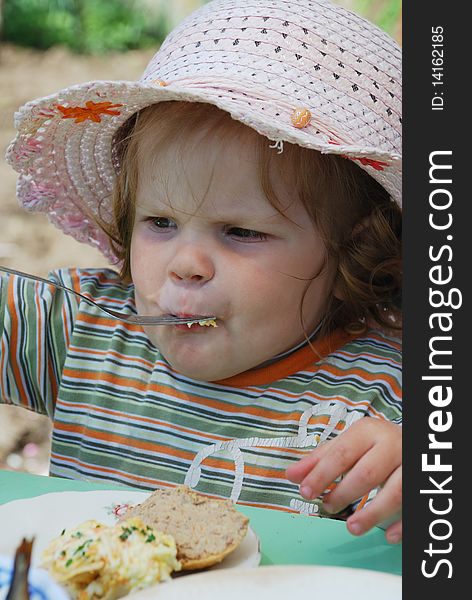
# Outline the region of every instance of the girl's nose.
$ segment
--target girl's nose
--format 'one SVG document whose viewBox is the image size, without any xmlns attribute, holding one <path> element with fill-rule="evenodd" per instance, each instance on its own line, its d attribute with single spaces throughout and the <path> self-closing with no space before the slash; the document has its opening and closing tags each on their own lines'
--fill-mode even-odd
<svg viewBox="0 0 472 600">
<path fill-rule="evenodd" d="M 169 264 L 168 269 L 170 278 L 176 282 L 180 282 L 202 284 L 212 279 L 214 275 L 214 264 L 208 253 L 201 248 L 193 244 L 189 244 L 179 249 Z"/>
</svg>

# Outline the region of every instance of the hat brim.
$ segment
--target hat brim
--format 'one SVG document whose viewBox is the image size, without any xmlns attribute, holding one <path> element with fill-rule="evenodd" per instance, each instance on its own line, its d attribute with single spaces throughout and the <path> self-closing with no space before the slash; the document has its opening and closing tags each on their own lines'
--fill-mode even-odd
<svg viewBox="0 0 472 600">
<path fill-rule="evenodd" d="M 339 155 L 353 160 L 379 182 L 401 207 L 401 155 L 366 145 L 365 140 L 346 135 L 323 115 L 315 116 L 306 127 L 299 129 L 291 124 L 291 111 L 295 108 L 287 101 L 252 92 L 248 109 L 248 97 L 235 87 L 228 90 L 227 82 L 220 86 L 214 82 L 166 85 L 127 81 L 94 81 L 70 87 L 57 93 L 28 103 L 15 116 L 18 134 L 7 150 L 7 161 L 19 174 L 17 192 L 20 203 L 28 210 L 44 212 L 55 225 L 78 240 L 97 246 L 111 261 L 114 257 L 104 234 L 95 222 L 95 216 L 107 220 L 111 219 L 111 198 L 116 175 L 111 148 L 114 134 L 133 114 L 148 106 L 162 102 L 175 100 L 213 104 L 241 122 L 274 142 L 287 142 L 326 153 Z M 271 108 L 278 114 L 276 119 L 271 113 Z"/>
</svg>

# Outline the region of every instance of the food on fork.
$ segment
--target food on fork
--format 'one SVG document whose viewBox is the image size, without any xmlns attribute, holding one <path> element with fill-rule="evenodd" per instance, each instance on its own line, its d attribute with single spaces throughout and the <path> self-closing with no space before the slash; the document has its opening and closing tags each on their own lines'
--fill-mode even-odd
<svg viewBox="0 0 472 600">
<path fill-rule="evenodd" d="M 212 318 L 207 318 L 209 319 L 203 319 L 198 321 L 197 324 L 200 326 L 205 326 L 218 327 L 216 320 Z M 187 323 L 187 326 L 190 328 L 196 323 L 192 322 L 191 323 Z"/>
<path fill-rule="evenodd" d="M 136 517 L 132 517 L 114 525 L 108 526 L 91 519 L 74 528 L 65 530 L 49 544 L 43 553 L 41 566 L 47 569 L 53 578 L 66 588 L 73 600 L 116 600 L 132 591 L 142 589 L 170 578 L 170 574 L 175 570 L 180 570 L 180 564 L 176 557 L 177 552 L 175 542 L 172 536 L 156 531 Z"/>
<path fill-rule="evenodd" d="M 233 503 L 229 500 L 212 498 L 193 491 L 184 485 L 173 488 L 156 490 L 142 503 L 130 508 L 122 518 L 137 517 L 156 530 L 170 534 L 175 540 L 177 548 L 177 557 L 182 566 L 182 570 L 202 569 L 221 562 L 227 555 L 234 551 L 244 538 L 247 532 L 249 519 L 234 508 Z"/>
</svg>

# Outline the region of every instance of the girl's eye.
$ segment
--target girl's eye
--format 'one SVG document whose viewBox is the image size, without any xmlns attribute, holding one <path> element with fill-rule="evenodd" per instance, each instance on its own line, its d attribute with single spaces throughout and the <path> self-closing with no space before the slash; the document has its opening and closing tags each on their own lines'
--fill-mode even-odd
<svg viewBox="0 0 472 600">
<path fill-rule="evenodd" d="M 166 230 L 175 228 L 176 226 L 175 222 L 171 219 L 164 217 L 149 217 L 147 220 L 151 225 L 154 229 L 162 230 Z"/>
<path fill-rule="evenodd" d="M 226 234 L 229 236 L 251 242 L 258 241 L 263 241 L 267 239 L 267 234 L 254 230 L 236 227 L 230 227 L 226 229 Z"/>
</svg>

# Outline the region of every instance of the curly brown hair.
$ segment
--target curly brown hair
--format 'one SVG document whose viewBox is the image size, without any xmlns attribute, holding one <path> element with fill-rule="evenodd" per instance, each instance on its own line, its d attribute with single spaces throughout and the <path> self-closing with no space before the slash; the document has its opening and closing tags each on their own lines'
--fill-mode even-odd
<svg viewBox="0 0 472 600">
<path fill-rule="evenodd" d="M 328 256 L 338 269 L 323 326 L 324 332 L 340 327 L 359 331 L 369 323 L 389 329 L 401 329 L 401 210 L 381 185 L 352 161 L 336 155 L 324 154 L 286 142 L 280 154 L 270 146 L 270 141 L 216 107 L 208 104 L 170 101 L 148 107 L 137 113 L 123 126 L 115 137 L 114 152 L 120 167 L 113 196 L 114 222 L 99 221 L 100 225 L 109 236 L 113 251 L 121 262 L 121 276 L 124 281 L 131 281 L 130 260 L 131 238 L 134 224 L 135 200 L 139 174 L 139 146 L 143 131 L 150 129 L 156 134 L 153 143 L 156 148 L 180 140 L 184 142 L 189 131 L 206 126 L 210 135 L 237 131 L 251 136 L 256 146 L 260 169 L 260 181 L 268 199 L 276 209 L 284 213 L 273 188 L 270 175 L 275 168 L 291 180 L 293 186 L 323 238 Z"/>
</svg>

